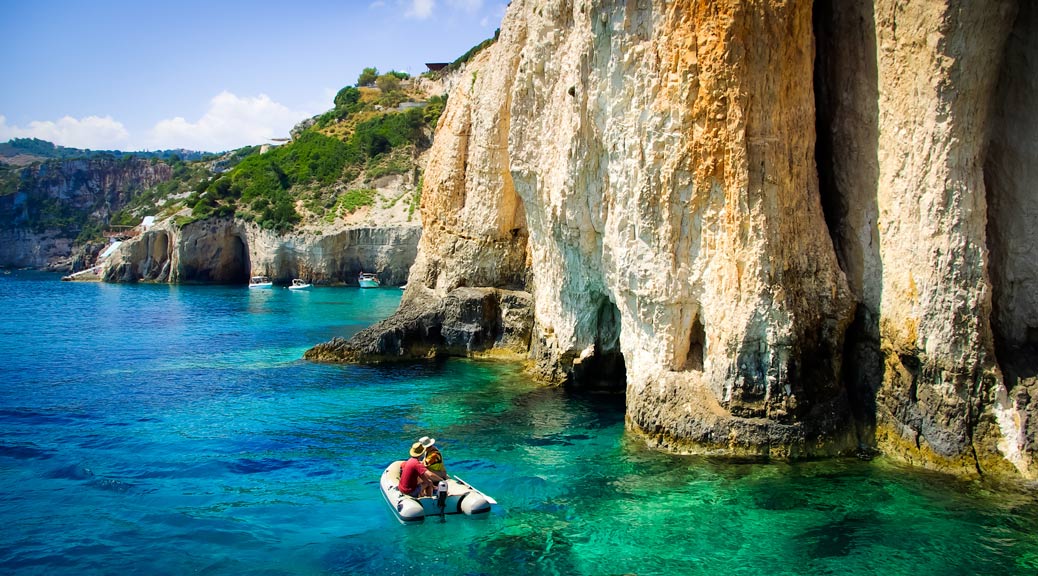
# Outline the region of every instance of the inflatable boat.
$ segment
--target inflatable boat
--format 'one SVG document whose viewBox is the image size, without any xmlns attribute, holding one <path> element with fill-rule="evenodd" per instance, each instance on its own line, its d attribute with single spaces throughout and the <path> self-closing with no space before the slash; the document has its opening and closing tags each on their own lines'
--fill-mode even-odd
<svg viewBox="0 0 1038 576">
<path fill-rule="evenodd" d="M 464 514 L 470 516 L 486 515 L 496 501 L 473 487 L 455 475 L 440 484 L 432 496 L 416 498 L 401 493 L 398 489 L 401 470 L 404 461 L 395 461 L 383 472 L 380 482 L 380 489 L 386 501 L 400 522 L 404 523 L 421 521 L 428 516 L 438 517 L 450 514 Z"/>
</svg>

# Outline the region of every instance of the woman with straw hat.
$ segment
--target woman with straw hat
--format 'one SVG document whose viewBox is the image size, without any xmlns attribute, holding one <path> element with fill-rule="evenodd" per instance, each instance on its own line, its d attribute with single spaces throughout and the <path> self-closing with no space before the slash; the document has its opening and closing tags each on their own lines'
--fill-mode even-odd
<svg viewBox="0 0 1038 576">
<path fill-rule="evenodd" d="M 448 475 L 446 472 L 441 452 L 435 445 L 436 440 L 427 436 L 424 436 L 417 441 L 425 448 L 425 455 L 423 462 L 427 469 L 443 479 L 447 479 Z"/>
</svg>

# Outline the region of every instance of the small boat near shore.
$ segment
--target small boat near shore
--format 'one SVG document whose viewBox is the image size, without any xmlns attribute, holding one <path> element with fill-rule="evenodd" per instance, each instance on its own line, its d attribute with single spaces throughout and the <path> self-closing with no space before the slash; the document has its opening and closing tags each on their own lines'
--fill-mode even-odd
<svg viewBox="0 0 1038 576">
<path fill-rule="evenodd" d="M 266 276 L 255 276 L 251 277 L 249 283 L 248 287 L 251 289 L 269 289 L 273 287 L 272 281 Z"/>
<path fill-rule="evenodd" d="M 311 288 L 312 285 L 299 278 L 292 280 L 292 284 L 287 287 L 291 290 L 305 290 Z"/>
<path fill-rule="evenodd" d="M 358 279 L 358 282 L 361 288 L 377 288 L 381 285 L 377 277 L 374 273 L 369 273 L 361 272 Z"/>
<path fill-rule="evenodd" d="M 492 505 L 497 503 L 494 499 L 482 493 L 460 478 L 453 476 L 446 480 L 447 493 L 441 509 L 437 495 L 417 498 L 401 493 L 398 488 L 403 461 L 395 461 L 386 468 L 381 477 L 380 489 L 385 500 L 400 522 L 405 523 L 422 521 L 428 516 L 463 514 L 469 516 L 481 516 L 490 512 Z"/>
</svg>

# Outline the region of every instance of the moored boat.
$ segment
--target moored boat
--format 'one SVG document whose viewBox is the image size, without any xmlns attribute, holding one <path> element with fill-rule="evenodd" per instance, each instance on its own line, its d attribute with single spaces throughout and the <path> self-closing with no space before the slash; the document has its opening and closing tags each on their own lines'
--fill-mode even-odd
<svg viewBox="0 0 1038 576">
<path fill-rule="evenodd" d="M 441 509 L 437 495 L 417 498 L 401 493 L 398 488 L 403 461 L 395 461 L 386 468 L 380 480 L 380 489 L 384 498 L 400 522 L 404 523 L 422 521 L 428 516 L 463 514 L 470 516 L 481 516 L 490 512 L 491 506 L 497 502 L 457 477 L 453 476 L 445 481 L 447 493 Z"/>
<path fill-rule="evenodd" d="M 361 288 L 377 288 L 381 285 L 376 275 L 372 273 L 361 272 L 358 279 L 359 284 Z"/>
<path fill-rule="evenodd" d="M 272 281 L 266 276 L 259 275 L 251 277 L 248 285 L 250 289 L 268 289 L 273 287 Z"/>
<path fill-rule="evenodd" d="M 292 280 L 292 284 L 287 287 L 291 290 L 305 290 L 311 288 L 311 284 L 297 278 Z"/>
</svg>

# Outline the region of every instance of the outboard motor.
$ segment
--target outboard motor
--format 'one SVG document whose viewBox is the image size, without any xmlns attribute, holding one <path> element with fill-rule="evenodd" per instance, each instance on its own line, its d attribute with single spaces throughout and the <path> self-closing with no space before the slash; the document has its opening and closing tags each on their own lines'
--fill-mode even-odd
<svg viewBox="0 0 1038 576">
<path fill-rule="evenodd" d="M 437 505 L 440 511 L 441 519 L 443 518 L 445 511 L 445 506 L 448 493 L 448 485 L 446 480 L 441 480 L 438 484 L 437 488 L 436 499 Z"/>
</svg>

